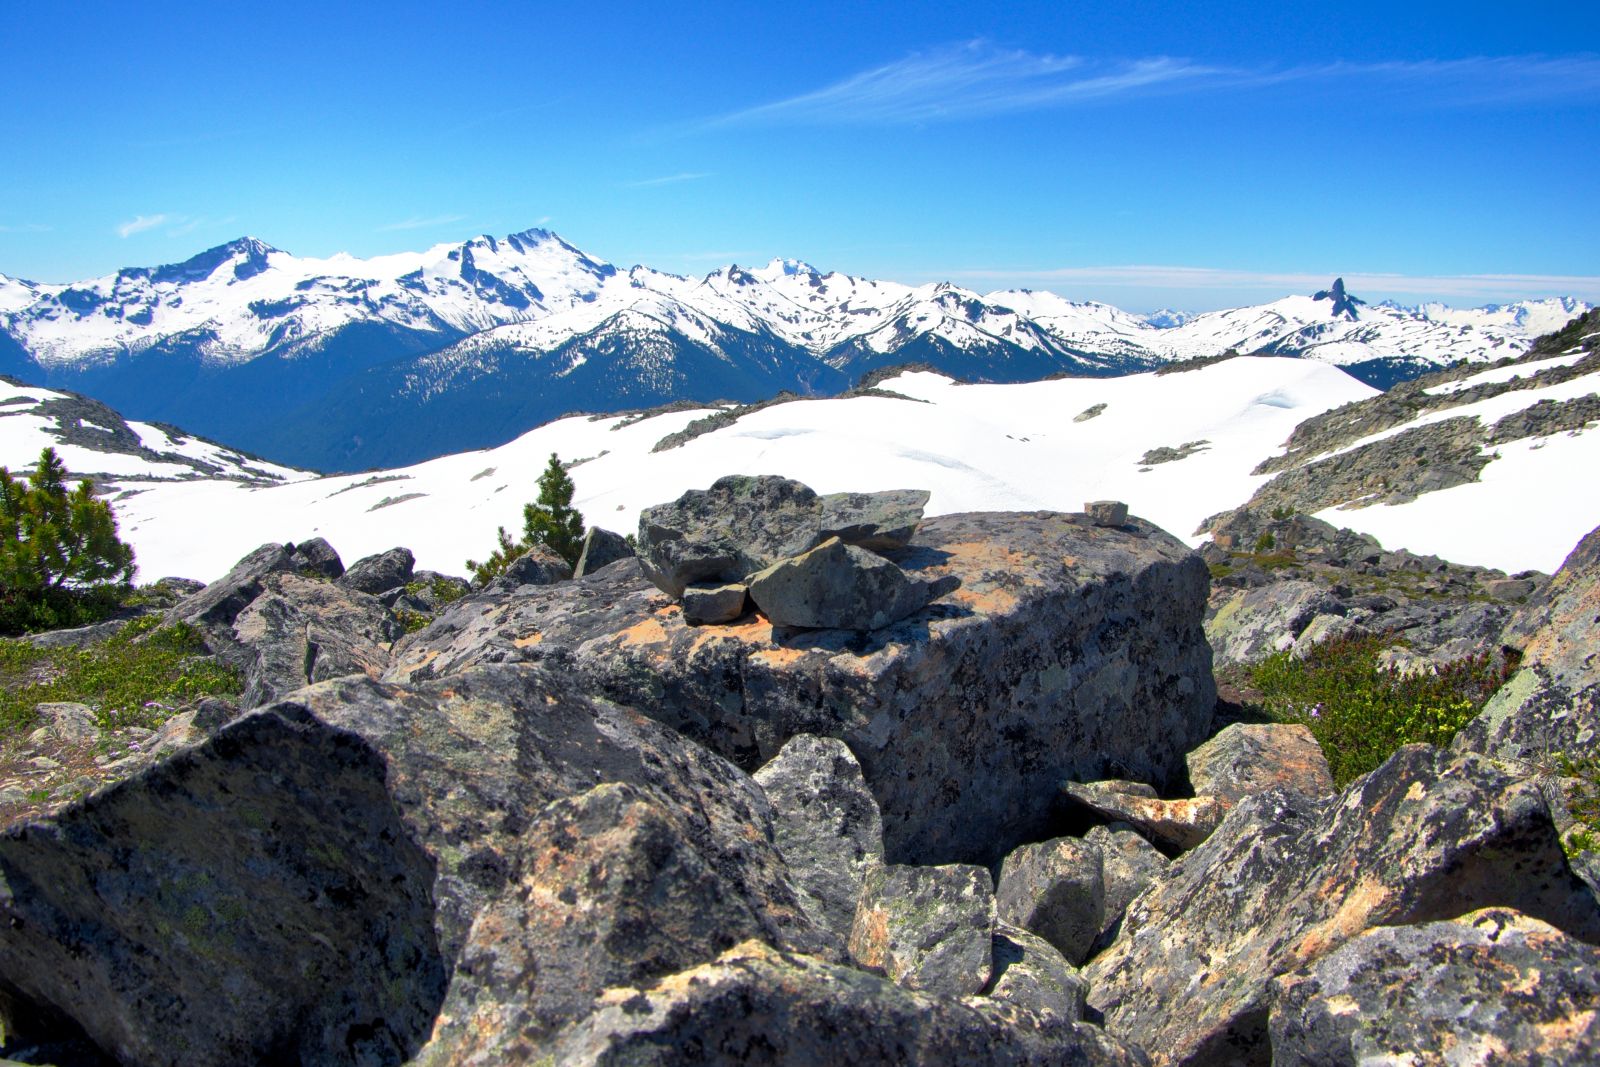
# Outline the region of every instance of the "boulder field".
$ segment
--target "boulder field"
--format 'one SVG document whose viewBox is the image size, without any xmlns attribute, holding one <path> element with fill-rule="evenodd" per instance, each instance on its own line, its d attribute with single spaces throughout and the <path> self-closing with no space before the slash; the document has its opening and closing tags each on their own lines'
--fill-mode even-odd
<svg viewBox="0 0 1600 1067">
<path fill-rule="evenodd" d="M 925 493 L 819 497 L 795 482 L 736 478 L 645 514 L 636 546 L 596 533 L 576 571 L 538 551 L 477 586 L 416 572 L 403 548 L 345 566 L 326 543 L 262 546 L 226 576 L 162 609 L 240 674 L 243 698 L 179 711 L 145 752 L 103 765 L 80 791 L 0 819 L 0 1058 L 21 1063 L 162 1065 L 837 1064 L 1594 1063 L 1600 1040 L 1600 900 L 1561 846 L 1559 794 L 1529 766 L 1529 749 L 1588 736 L 1592 691 L 1593 545 L 1529 593 L 1506 626 L 1529 679 L 1448 751 L 1410 745 L 1340 793 L 1304 727 L 1238 722 L 1215 733 L 1207 567 L 1199 555 L 1109 500 L 1077 513 L 970 514 L 921 519 Z M 82 705 L 49 704 L 26 744 L 92 745 L 99 726 Z"/>
</svg>

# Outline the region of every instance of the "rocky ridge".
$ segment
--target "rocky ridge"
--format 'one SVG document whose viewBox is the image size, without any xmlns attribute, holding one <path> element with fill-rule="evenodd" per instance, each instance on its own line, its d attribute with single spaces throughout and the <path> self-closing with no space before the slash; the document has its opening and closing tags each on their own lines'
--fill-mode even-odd
<svg viewBox="0 0 1600 1067">
<path fill-rule="evenodd" d="M 514 581 L 472 588 L 415 571 L 401 548 L 345 566 L 325 542 L 262 546 L 225 577 L 165 608 L 243 675 L 240 705 L 187 710 L 169 743 L 0 828 L 0 1054 L 21 1062 L 416 1064 L 563 1063 L 1159 1063 L 1338 1062 L 1395 1041 L 1519 1049 L 1534 1062 L 1576 1062 L 1594 1047 L 1600 903 L 1562 852 L 1553 793 L 1523 767 L 1474 752 L 1409 747 L 1339 793 L 1302 727 L 1213 724 L 1214 698 L 1204 562 L 1112 500 L 1079 514 L 977 514 L 926 519 L 904 494 L 838 503 L 776 480 L 723 484 L 641 522 L 641 558 L 620 558 L 574 579 L 531 556 Z M 941 590 L 899 619 L 833 630 L 775 624 L 752 593 L 729 621 L 690 623 L 683 604 L 648 575 L 731 584 L 830 546 L 841 545 Z M 1420 569 L 1446 592 L 1504 581 L 1525 665 L 1547 700 L 1506 706 L 1485 738 L 1521 737 L 1588 682 L 1594 553 L 1583 550 L 1551 580 Z M 1292 537 L 1317 574 L 1394 564 L 1360 536 L 1292 516 L 1234 532 Z M 49 734 L 91 745 L 95 725 L 69 709 L 47 709 Z M 1415 953 L 1481 961 L 1413 976 Z M 1483 1007 L 1465 1015 L 1434 1008 L 1466 989 Z M 884 596 L 847 562 L 833 581 Z M 1397 988 L 1413 999 L 1405 1014 L 1388 1007 Z M 1345 1001 L 1372 1005 L 1353 1027 Z"/>
</svg>

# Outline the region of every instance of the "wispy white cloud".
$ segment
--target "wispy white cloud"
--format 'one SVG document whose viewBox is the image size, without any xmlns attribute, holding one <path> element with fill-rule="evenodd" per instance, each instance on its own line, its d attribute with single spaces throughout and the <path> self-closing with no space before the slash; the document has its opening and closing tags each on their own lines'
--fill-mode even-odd
<svg viewBox="0 0 1600 1067">
<path fill-rule="evenodd" d="M 1403 93 L 1445 106 L 1600 97 L 1600 58 L 1594 55 L 1487 57 L 1417 62 L 1339 63 L 1300 67 L 1220 66 L 1169 56 L 1110 60 L 1003 49 L 979 39 L 915 53 L 808 92 L 708 119 L 699 126 L 873 124 L 910 124 L 963 119 L 1083 104 L 1099 100 L 1178 91 L 1217 91 L 1280 87 L 1290 83 L 1345 83 L 1345 88 L 1369 87 L 1387 95 Z"/>
<path fill-rule="evenodd" d="M 647 188 L 700 180 L 713 176 L 710 172 L 684 172 L 675 174 L 639 180 L 618 183 L 621 188 Z"/>
<path fill-rule="evenodd" d="M 1293 271 L 1271 272 L 1181 266 L 1133 265 L 1072 267 L 1049 269 L 980 269 L 947 271 L 941 276 L 958 277 L 970 285 L 982 282 L 1066 289 L 1077 288 L 1144 290 L 1159 289 L 1190 290 L 1264 290 L 1283 294 L 1323 289 L 1339 271 Z M 1382 294 L 1386 296 L 1497 301 L 1556 296 L 1573 296 L 1589 300 L 1600 299 L 1600 276 L 1528 274 L 1423 275 L 1376 272 L 1342 272 L 1348 288 L 1357 295 Z"/>
<path fill-rule="evenodd" d="M 161 226 L 172 220 L 172 216 L 164 213 L 150 215 L 138 215 L 134 219 L 124 222 L 117 226 L 115 231 L 120 237 L 125 239 L 139 233 L 144 232 Z"/>
<path fill-rule="evenodd" d="M 376 232 L 406 231 L 438 227 L 464 221 L 467 216 L 460 214 L 449 214 L 424 217 L 416 216 L 376 227 Z"/>
</svg>

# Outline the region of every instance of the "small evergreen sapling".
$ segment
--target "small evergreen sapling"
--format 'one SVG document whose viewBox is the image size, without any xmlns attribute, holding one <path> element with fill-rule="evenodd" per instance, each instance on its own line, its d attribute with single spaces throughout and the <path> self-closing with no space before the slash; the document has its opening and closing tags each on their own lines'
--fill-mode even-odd
<svg viewBox="0 0 1600 1067">
<path fill-rule="evenodd" d="M 92 483 L 84 479 L 73 491 L 66 488 L 66 470 L 52 448 L 45 448 L 26 482 L 14 478 L 6 468 L 0 466 L 0 629 L 11 632 L 75 624 L 106 614 L 129 588 L 134 568 L 133 549 L 119 539 L 115 518 L 108 503 L 94 499 Z"/>
<path fill-rule="evenodd" d="M 465 561 L 475 581 L 480 584 L 504 572 L 511 562 L 537 545 L 542 545 L 574 567 L 581 553 L 585 530 L 581 513 L 570 505 L 576 488 L 557 454 L 552 453 L 546 468 L 538 479 L 539 493 L 537 500 L 524 506 L 524 529 L 522 539 L 514 541 L 503 526 L 498 531 L 498 546 L 484 562 Z"/>
</svg>

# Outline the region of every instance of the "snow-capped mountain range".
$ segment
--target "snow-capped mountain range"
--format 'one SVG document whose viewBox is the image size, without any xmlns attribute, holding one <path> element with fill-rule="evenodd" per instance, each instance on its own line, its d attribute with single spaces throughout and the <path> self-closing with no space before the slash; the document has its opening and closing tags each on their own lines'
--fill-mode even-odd
<svg viewBox="0 0 1600 1067">
<path fill-rule="evenodd" d="M 1147 317 L 1039 291 L 1007 290 L 983 295 L 945 283 L 913 286 L 822 271 L 790 259 L 755 268 L 727 266 L 695 279 L 636 266 L 625 270 L 587 255 L 551 232 L 535 230 L 375 258 L 299 258 L 247 237 L 170 266 L 135 268 L 76 284 L 38 284 L 0 275 L 0 373 L 96 396 L 133 417 L 164 420 L 296 466 L 338 471 L 410 462 L 461 449 L 496 445 L 567 411 L 619 411 L 681 400 L 757 400 L 780 391 L 830 395 L 883 367 L 918 361 L 963 378 L 996 382 L 1030 381 L 1061 374 L 1119 375 L 1232 349 L 1317 358 L 1379 385 L 1460 359 L 1479 361 L 1514 354 L 1588 306 L 1572 300 L 1546 300 L 1475 309 L 1364 304 L 1336 282 L 1326 292 L 1197 316 L 1164 310 Z"/>
</svg>

